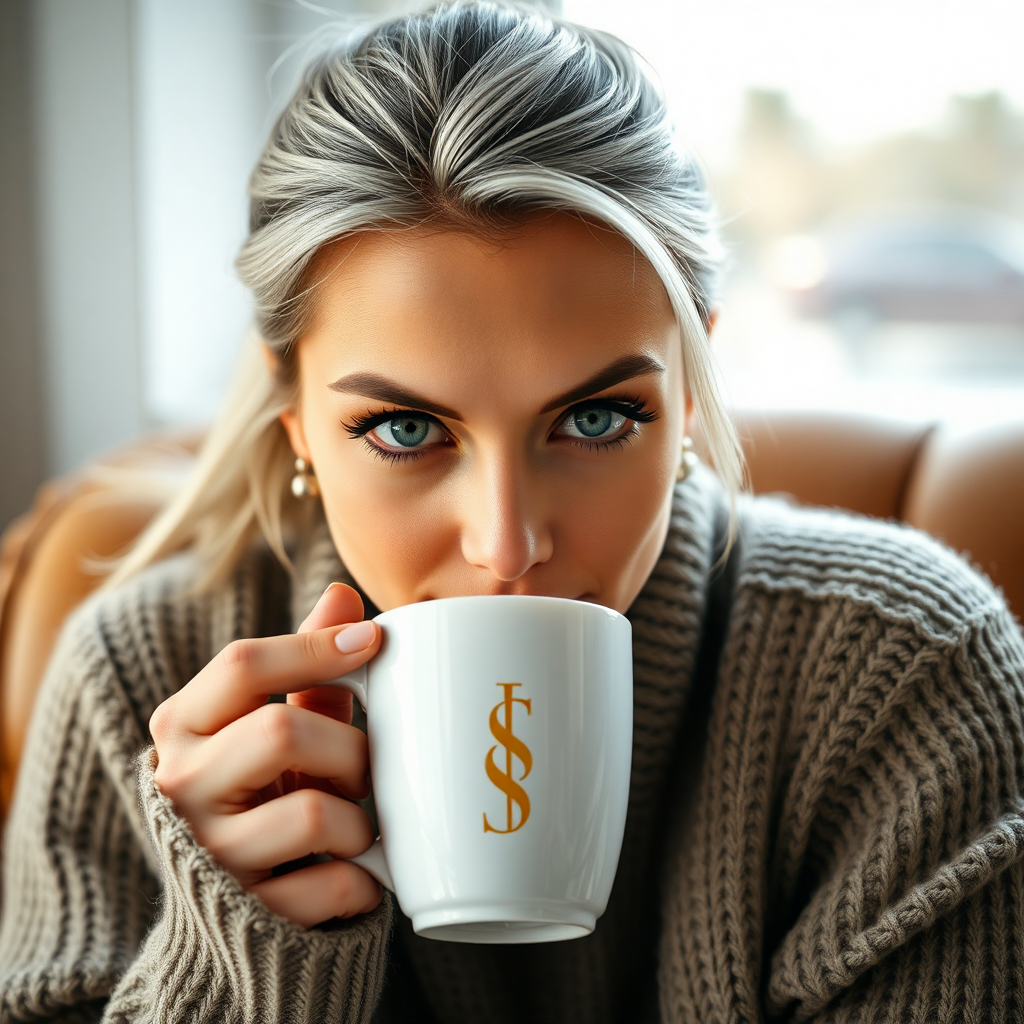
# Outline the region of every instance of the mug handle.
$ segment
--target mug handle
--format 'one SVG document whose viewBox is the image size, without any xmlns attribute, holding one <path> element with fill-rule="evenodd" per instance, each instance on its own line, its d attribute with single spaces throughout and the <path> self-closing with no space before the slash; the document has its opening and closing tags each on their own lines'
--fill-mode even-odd
<svg viewBox="0 0 1024 1024">
<path fill-rule="evenodd" d="M 394 885 L 387 866 L 381 838 L 378 836 L 370 847 L 362 853 L 346 860 L 364 869 L 386 889 L 394 891 Z M 327 684 L 346 690 L 354 695 L 365 712 L 367 701 L 367 689 L 368 667 L 365 663 L 352 672 Z"/>
</svg>

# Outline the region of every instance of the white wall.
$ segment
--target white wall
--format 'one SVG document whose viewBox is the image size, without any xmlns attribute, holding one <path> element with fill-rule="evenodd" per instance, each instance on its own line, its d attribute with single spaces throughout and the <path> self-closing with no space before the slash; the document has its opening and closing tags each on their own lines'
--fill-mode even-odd
<svg viewBox="0 0 1024 1024">
<path fill-rule="evenodd" d="M 295 82 L 302 58 L 302 40 L 332 19 L 297 3 L 245 0 L 15 0 L 28 25 L 22 41 L 28 50 L 22 76 L 30 125 L 31 165 L 35 194 L 31 232 L 39 254 L 34 264 L 40 343 L 46 378 L 41 406 L 45 406 L 47 454 L 31 483 L 65 471 L 156 426 L 204 423 L 214 414 L 250 315 L 248 300 L 231 267 L 247 225 L 246 180 L 277 111 Z M 4 261 L 31 259 L 30 247 L 4 240 Z M 4 19 L 5 49 L 18 45 L 16 18 Z M 23 507 L 25 487 L 12 500 Z M 30 189 L 15 189 L 22 203 Z M 19 113 L 12 105 L 5 124 Z M 5 339 L 4 351 L 19 354 Z"/>
<path fill-rule="evenodd" d="M 215 413 L 251 315 L 250 301 L 236 277 L 232 265 L 247 228 L 246 180 L 274 121 L 297 80 L 310 34 L 333 19 L 293 3 L 274 4 L 242 0 L 136 0 L 136 96 L 138 202 L 144 397 L 145 414 L 157 424 L 206 423 Z M 350 11 L 398 10 L 404 0 L 335 0 L 327 6 Z"/>
<path fill-rule="evenodd" d="M 0 232 L 0 529 L 28 506 L 35 488 L 46 478 L 49 462 L 47 409 L 35 287 L 35 239 L 32 206 L 32 176 L 30 91 L 29 80 L 30 0 L 8 0 L 0 5 Z"/>
<path fill-rule="evenodd" d="M 247 219 L 246 179 L 257 154 L 266 98 L 261 82 L 261 55 L 255 43 L 260 27 L 256 6 L 246 0 L 137 0 L 137 150 L 138 156 L 141 325 L 144 348 L 144 404 L 149 417 L 161 423 L 201 422 L 212 416 L 229 374 L 236 349 L 250 315 L 249 303 L 232 270 L 232 260 L 245 236 Z"/>
<path fill-rule="evenodd" d="M 47 405 L 49 412 L 49 473 L 69 471 L 91 455 L 138 435 L 144 424 L 140 391 L 136 262 L 134 153 L 131 74 L 131 6 L 129 0 L 36 0 L 28 5 L 32 17 L 30 82 L 34 105 L 39 310 L 47 377 Z"/>
</svg>

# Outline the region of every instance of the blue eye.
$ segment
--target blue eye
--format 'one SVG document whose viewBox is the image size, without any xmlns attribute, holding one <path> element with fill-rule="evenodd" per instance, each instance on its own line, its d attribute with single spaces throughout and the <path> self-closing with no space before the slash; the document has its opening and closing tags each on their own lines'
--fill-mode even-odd
<svg viewBox="0 0 1024 1024">
<path fill-rule="evenodd" d="M 418 447 L 428 440 L 434 441 L 438 440 L 438 435 L 443 433 L 437 424 L 432 420 L 424 417 L 406 414 L 395 417 L 378 425 L 372 432 L 378 440 L 387 446 L 410 449 Z"/>
<path fill-rule="evenodd" d="M 610 408 L 599 406 L 581 406 L 569 412 L 561 424 L 560 432 L 571 437 L 586 439 L 601 439 L 619 431 L 626 422 L 626 417 Z"/>
</svg>

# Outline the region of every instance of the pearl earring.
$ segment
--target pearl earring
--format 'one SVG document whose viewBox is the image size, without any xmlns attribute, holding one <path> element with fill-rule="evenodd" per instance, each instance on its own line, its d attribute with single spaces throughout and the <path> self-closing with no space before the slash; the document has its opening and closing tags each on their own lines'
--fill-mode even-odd
<svg viewBox="0 0 1024 1024">
<path fill-rule="evenodd" d="M 699 459 L 694 450 L 694 445 L 692 439 L 688 436 L 684 436 L 681 447 L 681 457 L 676 476 L 677 482 L 681 482 L 687 479 L 687 478 L 698 463 Z"/>
<path fill-rule="evenodd" d="M 296 457 L 294 465 L 295 473 L 291 480 L 291 492 L 296 498 L 306 500 L 316 498 L 320 493 L 317 480 L 311 466 L 301 457 Z"/>
</svg>

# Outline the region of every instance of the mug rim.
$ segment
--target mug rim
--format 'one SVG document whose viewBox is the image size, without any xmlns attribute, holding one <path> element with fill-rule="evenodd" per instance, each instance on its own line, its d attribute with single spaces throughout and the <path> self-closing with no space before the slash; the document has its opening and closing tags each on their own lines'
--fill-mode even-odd
<svg viewBox="0 0 1024 1024">
<path fill-rule="evenodd" d="M 610 607 L 594 602 L 579 599 L 559 597 L 548 595 L 490 594 L 479 595 L 458 595 L 442 598 L 436 598 L 400 605 L 379 613 L 374 617 L 373 621 L 378 621 L 393 613 L 439 605 L 449 606 L 461 603 L 481 601 L 509 603 L 513 604 L 534 603 L 550 603 L 580 607 L 592 608 L 596 612 L 629 621 L 625 615 Z"/>
</svg>

